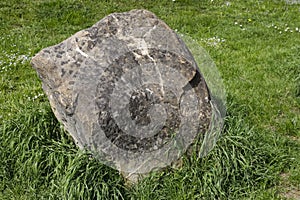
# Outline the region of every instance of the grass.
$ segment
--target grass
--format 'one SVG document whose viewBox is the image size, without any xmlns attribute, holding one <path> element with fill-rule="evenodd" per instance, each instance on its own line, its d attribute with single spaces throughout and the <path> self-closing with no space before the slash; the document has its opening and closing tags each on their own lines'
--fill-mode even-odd
<svg viewBox="0 0 300 200">
<path fill-rule="evenodd" d="M 235 1 L 206 0 L 202 1 L 184 0 L 137 1 L 133 0 L 108 1 L 42 0 L 35 1 L 25 0 L 1 0 L 0 5 L 0 181 L 0 199 L 181 199 L 270 199 L 299 198 L 300 182 L 300 34 L 300 4 L 288 4 L 284 1 L 261 1 L 257 0 Z M 79 151 L 68 135 L 54 117 L 47 99 L 42 90 L 40 81 L 29 63 L 32 56 L 43 48 L 58 43 L 80 30 L 89 27 L 109 13 L 126 11 L 135 8 L 144 8 L 153 12 L 173 29 L 190 36 L 195 39 L 207 50 L 219 69 L 226 87 L 228 98 L 228 114 L 223 135 L 212 152 L 206 158 L 198 158 L 196 154 L 189 158 L 184 158 L 183 167 L 179 169 L 167 169 L 161 172 L 153 173 L 138 184 L 130 188 L 124 186 L 124 181 L 117 171 L 103 165 L 91 157 L 88 152 Z"/>
</svg>

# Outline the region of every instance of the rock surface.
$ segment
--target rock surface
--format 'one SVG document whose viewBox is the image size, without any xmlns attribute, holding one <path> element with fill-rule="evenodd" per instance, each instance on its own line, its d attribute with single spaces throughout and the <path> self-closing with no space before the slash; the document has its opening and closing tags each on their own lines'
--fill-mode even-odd
<svg viewBox="0 0 300 200">
<path fill-rule="evenodd" d="M 96 157 L 106 164 L 119 170 L 130 176 L 134 174 L 143 174 L 167 166 L 176 161 L 189 149 L 196 139 L 203 136 L 209 127 L 212 111 L 209 92 L 205 82 L 190 52 L 178 35 L 152 13 L 145 10 L 134 10 L 124 13 L 113 13 L 104 18 L 88 29 L 79 32 L 57 45 L 43 49 L 32 59 L 32 65 L 36 70 L 43 83 L 43 88 L 48 97 L 54 113 L 58 120 L 63 123 L 65 128 L 71 135 L 80 148 L 86 148 L 92 151 Z"/>
</svg>

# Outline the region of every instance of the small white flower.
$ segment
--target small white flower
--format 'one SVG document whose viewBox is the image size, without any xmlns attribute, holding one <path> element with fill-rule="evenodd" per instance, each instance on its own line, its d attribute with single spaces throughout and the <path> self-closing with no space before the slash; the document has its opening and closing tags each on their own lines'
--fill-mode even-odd
<svg viewBox="0 0 300 200">
<path fill-rule="evenodd" d="M 233 23 L 236 25 L 238 25 L 238 22 Z"/>
</svg>

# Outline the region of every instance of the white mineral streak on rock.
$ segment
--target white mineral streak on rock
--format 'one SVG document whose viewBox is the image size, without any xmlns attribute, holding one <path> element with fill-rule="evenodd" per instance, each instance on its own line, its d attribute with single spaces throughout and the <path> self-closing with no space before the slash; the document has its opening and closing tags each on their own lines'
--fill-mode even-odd
<svg viewBox="0 0 300 200">
<path fill-rule="evenodd" d="M 78 46 L 76 48 L 76 52 L 80 53 L 82 55 L 87 58 L 88 57 L 89 57 L 87 54 L 80 50 Z"/>
</svg>

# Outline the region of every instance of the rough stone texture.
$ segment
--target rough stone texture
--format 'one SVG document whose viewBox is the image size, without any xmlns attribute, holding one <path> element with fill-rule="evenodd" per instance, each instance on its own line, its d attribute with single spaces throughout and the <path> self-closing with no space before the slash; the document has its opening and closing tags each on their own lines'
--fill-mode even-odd
<svg viewBox="0 0 300 200">
<path fill-rule="evenodd" d="M 32 59 L 32 65 L 37 71 L 56 117 L 61 122 L 74 139 L 79 147 L 91 150 L 102 162 L 115 168 L 128 175 L 149 173 L 147 172 L 164 167 L 179 159 L 182 154 L 192 145 L 196 138 L 203 136 L 208 128 L 212 114 L 210 102 L 210 96 L 205 82 L 192 56 L 183 41 L 164 22 L 160 20 L 151 12 L 144 10 L 133 10 L 125 13 L 114 13 L 104 18 L 88 29 L 79 32 L 57 45 L 43 49 Z"/>
</svg>

